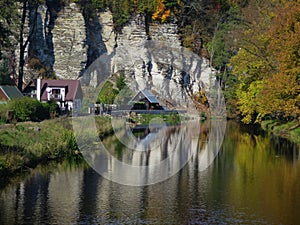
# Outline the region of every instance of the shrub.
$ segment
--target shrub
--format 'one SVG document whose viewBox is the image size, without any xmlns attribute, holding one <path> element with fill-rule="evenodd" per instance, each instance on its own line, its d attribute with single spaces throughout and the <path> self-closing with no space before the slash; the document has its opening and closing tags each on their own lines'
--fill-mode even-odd
<svg viewBox="0 0 300 225">
<path fill-rule="evenodd" d="M 22 98 L 14 99 L 9 102 L 9 108 L 14 111 L 15 118 L 16 120 L 21 122 L 28 121 L 41 121 L 49 118 L 49 105 L 46 103 L 42 103 L 35 99 L 33 99 L 28 97 L 24 97 Z"/>
<path fill-rule="evenodd" d="M 7 106 L 6 104 L 0 104 L 0 124 L 6 123 L 7 119 L 7 115 L 6 117 L 8 107 Z"/>
<path fill-rule="evenodd" d="M 56 101 L 55 100 L 51 100 L 48 102 L 49 106 L 49 111 L 50 115 L 52 118 L 57 116 L 58 114 L 59 116 L 60 110 L 60 109 Z"/>
</svg>

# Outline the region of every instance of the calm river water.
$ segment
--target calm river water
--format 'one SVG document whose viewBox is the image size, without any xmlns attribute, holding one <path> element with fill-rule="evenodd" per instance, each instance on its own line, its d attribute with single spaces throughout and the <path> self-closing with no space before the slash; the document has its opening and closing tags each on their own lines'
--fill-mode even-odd
<svg viewBox="0 0 300 225">
<path fill-rule="evenodd" d="M 284 140 L 269 136 L 239 125 L 233 122 L 228 122 L 223 143 L 218 155 L 207 169 L 200 171 L 198 157 L 193 158 L 176 174 L 165 181 L 153 185 L 137 187 L 127 186 L 112 182 L 103 178 L 91 168 L 85 165 L 76 165 L 65 162 L 36 168 L 29 175 L 15 181 L 0 190 L 0 224 L 164 224 L 298 224 L 300 220 L 300 167 L 299 146 L 295 145 Z M 199 147 L 198 151 L 201 152 L 209 133 L 209 124 L 200 131 Z M 116 149 L 116 154 L 122 158 L 122 153 L 121 149 Z M 139 132 L 139 138 L 143 139 L 144 133 Z M 115 141 L 108 139 L 108 143 Z"/>
</svg>

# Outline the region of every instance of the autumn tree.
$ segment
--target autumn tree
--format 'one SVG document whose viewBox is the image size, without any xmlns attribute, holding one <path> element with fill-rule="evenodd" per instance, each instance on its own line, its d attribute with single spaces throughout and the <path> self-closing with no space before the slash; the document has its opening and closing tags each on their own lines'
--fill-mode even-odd
<svg viewBox="0 0 300 225">
<path fill-rule="evenodd" d="M 164 22 L 166 21 L 169 16 L 170 18 L 171 13 L 171 10 L 170 9 L 166 7 L 164 0 L 158 0 L 158 5 L 155 12 L 153 13 L 152 18 L 154 20 L 161 20 L 159 21 Z"/>
<path fill-rule="evenodd" d="M 300 43 L 300 2 L 287 2 L 283 8 L 278 10 L 270 28 L 268 34 L 270 37 L 270 41 L 268 46 L 268 50 L 270 53 L 272 62 L 276 69 L 273 74 L 271 74 L 265 78 L 265 86 L 261 96 L 262 101 L 265 105 L 264 110 L 264 114 L 274 114 L 277 116 L 282 116 L 285 118 L 299 118 L 300 114 Z"/>
<path fill-rule="evenodd" d="M 238 76 L 239 84 L 237 91 L 238 101 L 238 106 L 243 116 L 243 122 L 247 123 L 254 122 L 259 122 L 267 115 L 280 119 L 289 118 L 294 118 L 299 116 L 299 22 L 300 7 L 298 2 L 286 2 L 282 9 L 282 1 L 278 1 L 276 5 L 271 8 L 267 4 L 271 2 L 261 5 L 256 2 L 251 6 L 257 10 L 252 10 L 255 18 L 251 20 L 244 30 L 241 47 L 237 55 L 231 58 L 231 66 L 234 68 L 232 72 Z M 248 15 L 252 14 L 248 11 Z"/>
</svg>

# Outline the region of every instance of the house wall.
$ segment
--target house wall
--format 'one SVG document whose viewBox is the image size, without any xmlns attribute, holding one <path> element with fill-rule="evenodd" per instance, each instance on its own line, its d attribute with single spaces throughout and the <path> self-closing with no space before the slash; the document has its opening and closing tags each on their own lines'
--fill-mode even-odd
<svg viewBox="0 0 300 225">
<path fill-rule="evenodd" d="M 82 100 L 83 98 L 83 90 L 82 92 L 81 84 L 79 84 L 77 90 L 76 94 L 75 99 L 78 99 Z"/>
<path fill-rule="evenodd" d="M 0 91 L 0 101 L 5 101 L 10 100 L 8 98 L 2 90 L 1 88 Z"/>
</svg>

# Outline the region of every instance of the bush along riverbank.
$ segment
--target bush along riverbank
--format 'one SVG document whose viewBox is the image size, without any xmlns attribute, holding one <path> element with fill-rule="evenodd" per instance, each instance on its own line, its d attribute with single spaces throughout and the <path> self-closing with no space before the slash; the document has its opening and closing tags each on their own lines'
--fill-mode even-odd
<svg viewBox="0 0 300 225">
<path fill-rule="evenodd" d="M 15 124 L 4 124 L 0 125 L 0 178 L 4 178 L 35 167 L 39 164 L 48 162 L 49 161 L 66 159 L 67 158 L 82 159 L 82 157 L 76 143 L 76 140 L 73 133 L 71 122 L 72 118 L 63 117 L 49 120 L 45 120 L 41 122 L 23 122 Z M 108 124 L 110 124 L 109 118 L 97 117 L 96 120 L 99 134 L 108 134 L 112 133 L 112 127 Z"/>
<path fill-rule="evenodd" d="M 261 125 L 262 129 L 277 136 L 279 136 L 287 139 L 297 144 L 300 144 L 300 125 L 298 121 L 282 122 L 283 121 L 273 120 L 264 120 L 266 121 L 262 121 Z"/>
</svg>

